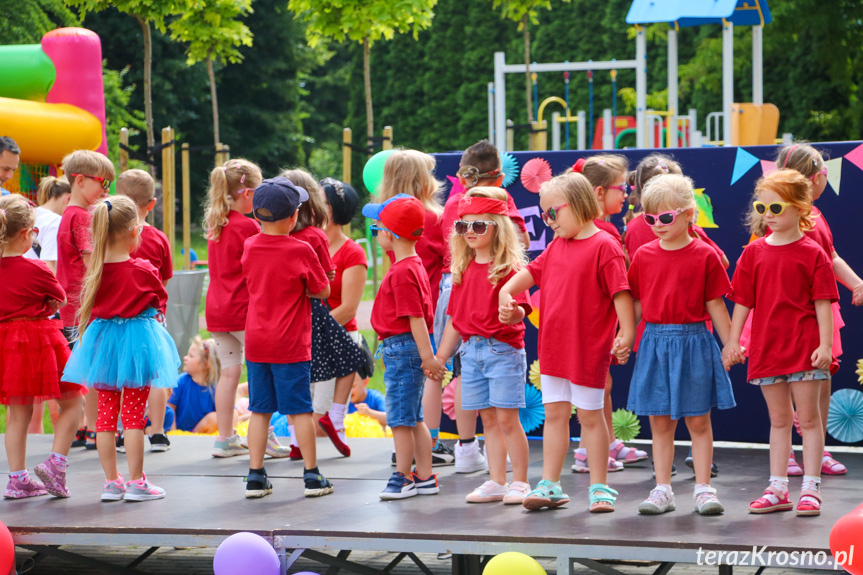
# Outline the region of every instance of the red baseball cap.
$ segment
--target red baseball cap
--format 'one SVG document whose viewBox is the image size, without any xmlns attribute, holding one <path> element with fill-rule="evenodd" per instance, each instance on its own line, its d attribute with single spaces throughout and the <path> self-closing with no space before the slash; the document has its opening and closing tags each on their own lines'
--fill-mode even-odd
<svg viewBox="0 0 863 575">
<path fill-rule="evenodd" d="M 425 223 L 425 208 L 420 200 L 407 194 L 399 194 L 379 204 L 370 203 L 363 207 L 362 213 L 367 218 L 380 221 L 387 229 L 400 238 L 416 241 L 422 236 Z"/>
</svg>

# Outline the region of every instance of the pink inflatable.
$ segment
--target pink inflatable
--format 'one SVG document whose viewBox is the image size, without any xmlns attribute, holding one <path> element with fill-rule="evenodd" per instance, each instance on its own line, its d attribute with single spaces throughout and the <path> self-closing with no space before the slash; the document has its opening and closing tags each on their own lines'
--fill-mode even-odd
<svg viewBox="0 0 863 575">
<path fill-rule="evenodd" d="M 107 155 L 107 143 L 105 125 L 105 102 L 102 72 L 102 61 L 101 44 L 98 34 L 82 28 L 59 28 L 44 35 L 41 42 L 42 49 L 52 61 L 57 72 L 54 84 L 47 96 L 47 102 L 72 104 L 90 113 L 98 119 L 102 127 L 102 141 L 97 151 Z"/>
</svg>

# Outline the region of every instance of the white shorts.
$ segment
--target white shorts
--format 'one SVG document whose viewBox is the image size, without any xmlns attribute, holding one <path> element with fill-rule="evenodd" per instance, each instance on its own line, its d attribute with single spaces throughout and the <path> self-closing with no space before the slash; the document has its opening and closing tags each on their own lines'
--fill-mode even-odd
<svg viewBox="0 0 863 575">
<path fill-rule="evenodd" d="M 223 369 L 242 365 L 244 353 L 244 331 L 232 331 L 230 332 L 213 332 L 211 333 L 216 345 L 216 350 Z"/>
<path fill-rule="evenodd" d="M 328 412 L 332 406 L 336 380 L 336 377 L 331 379 L 319 382 L 311 382 L 311 388 L 313 411 L 315 414 L 322 415 Z M 357 331 L 347 331 L 348 335 L 359 345 L 360 341 L 360 333 Z"/>
<path fill-rule="evenodd" d="M 541 374 L 540 379 L 543 403 L 569 402 L 578 409 L 591 410 L 601 410 L 604 406 L 605 389 L 592 388 L 571 383 L 569 380 L 559 377 Z"/>
</svg>

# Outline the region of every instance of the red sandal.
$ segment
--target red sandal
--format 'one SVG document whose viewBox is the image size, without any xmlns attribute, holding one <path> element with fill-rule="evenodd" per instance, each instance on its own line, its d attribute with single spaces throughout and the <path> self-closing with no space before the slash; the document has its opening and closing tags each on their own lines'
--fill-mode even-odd
<svg viewBox="0 0 863 575">
<path fill-rule="evenodd" d="M 780 492 L 771 486 L 764 490 L 764 495 L 751 503 L 749 507 L 749 512 L 756 514 L 764 514 L 779 511 L 787 511 L 793 509 L 794 505 L 790 500 L 788 492 Z"/>
<path fill-rule="evenodd" d="M 847 473 L 847 469 L 846 466 L 834 459 L 830 453 L 825 450 L 823 455 L 822 464 L 822 475 L 843 475 Z"/>
<path fill-rule="evenodd" d="M 797 516 L 820 516 L 822 499 L 821 500 L 820 492 L 816 489 L 805 489 L 801 491 L 801 495 L 797 505 L 796 512 Z"/>
</svg>

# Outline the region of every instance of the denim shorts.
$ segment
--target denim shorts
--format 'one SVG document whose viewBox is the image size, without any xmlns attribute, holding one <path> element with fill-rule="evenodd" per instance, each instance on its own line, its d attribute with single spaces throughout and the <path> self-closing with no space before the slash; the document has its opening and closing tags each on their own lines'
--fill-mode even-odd
<svg viewBox="0 0 863 575">
<path fill-rule="evenodd" d="M 439 286 L 439 296 L 437 302 L 433 324 L 433 337 L 432 342 L 436 353 L 440 345 L 446 325 L 451 318 L 447 313 L 452 287 L 452 273 L 443 273 Z M 458 355 L 459 345 L 457 345 L 454 351 L 454 356 L 447 361 L 447 368 L 453 372 L 453 378 L 459 377 L 461 373 L 460 364 L 458 361 Z"/>
<path fill-rule="evenodd" d="M 491 338 L 472 336 L 463 343 L 459 353 L 462 365 L 462 406 L 463 410 L 485 409 L 491 407 L 513 409 L 525 407 L 525 398 L 526 354 L 524 349 L 517 349 L 507 343 Z"/>
<path fill-rule="evenodd" d="M 283 415 L 291 415 L 313 413 L 313 407 L 310 389 L 310 373 L 311 361 L 281 364 L 275 363 L 260 363 L 246 360 L 249 386 L 249 410 L 254 413 L 263 413 L 270 414 L 277 411 Z"/>
<path fill-rule="evenodd" d="M 411 333 L 405 333 L 384 339 L 380 345 L 384 364 L 385 406 L 387 417 L 387 424 L 391 427 L 407 426 L 412 427 L 423 421 L 422 398 L 424 388 L 425 376 L 422 369 L 422 361 L 416 344 Z"/>
<path fill-rule="evenodd" d="M 775 376 L 750 379 L 749 384 L 764 386 L 782 382 L 791 383 L 801 381 L 810 381 L 817 380 L 822 381 L 832 379 L 829 370 L 813 369 Z"/>
</svg>

